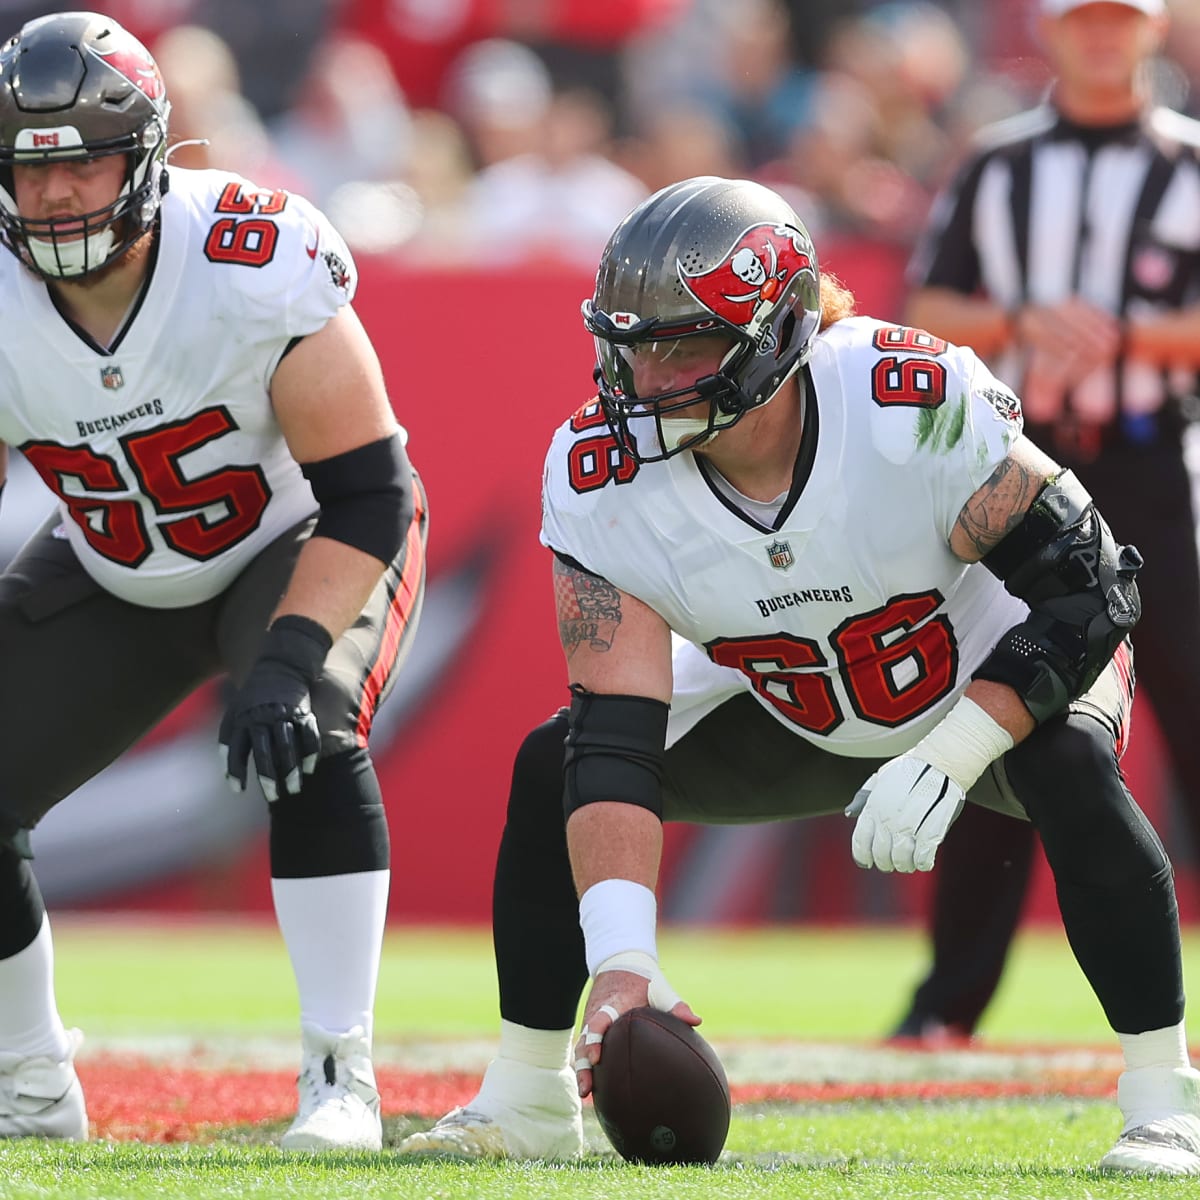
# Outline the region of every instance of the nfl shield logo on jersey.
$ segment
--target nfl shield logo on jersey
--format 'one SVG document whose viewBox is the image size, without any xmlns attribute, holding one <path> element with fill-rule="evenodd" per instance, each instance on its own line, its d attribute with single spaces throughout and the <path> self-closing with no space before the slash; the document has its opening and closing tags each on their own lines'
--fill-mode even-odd
<svg viewBox="0 0 1200 1200">
<path fill-rule="evenodd" d="M 100 379 L 102 384 L 106 389 L 113 390 L 118 390 L 124 385 L 124 381 L 122 371 L 119 366 L 105 366 L 100 369 Z"/>
<path fill-rule="evenodd" d="M 795 558 L 789 543 L 782 540 L 777 540 L 766 547 L 766 552 L 772 566 L 777 569 L 783 570 L 793 566 Z"/>
</svg>

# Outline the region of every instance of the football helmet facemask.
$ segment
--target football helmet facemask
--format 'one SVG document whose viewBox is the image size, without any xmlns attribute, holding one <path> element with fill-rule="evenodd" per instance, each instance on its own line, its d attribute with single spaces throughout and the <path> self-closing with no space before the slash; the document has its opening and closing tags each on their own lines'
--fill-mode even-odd
<svg viewBox="0 0 1200 1200">
<path fill-rule="evenodd" d="M 748 411 L 767 403 L 810 355 L 812 340 L 820 325 L 819 266 L 811 239 L 793 209 L 775 192 L 752 181 L 699 177 L 666 187 L 645 200 L 617 227 L 602 254 L 593 297 L 582 304 L 584 324 L 595 340 L 599 399 L 619 448 L 640 463 L 658 461 L 703 444 L 738 421 Z M 664 362 L 689 338 L 725 338 L 730 347 L 714 370 L 666 390 L 638 394 L 634 371 L 640 357 L 654 352 Z"/>
<path fill-rule="evenodd" d="M 159 68 L 140 42 L 109 17 L 87 12 L 67 12 L 30 21 L 0 49 L 0 232 L 7 247 L 31 270 L 46 279 L 74 279 L 93 273 L 128 250 L 153 223 L 166 187 L 165 152 L 170 107 Z M 25 219 L 17 210 L 12 167 L 66 159 L 88 160 L 119 154 L 126 158 L 125 181 L 114 203 L 92 212 L 59 219 Z"/>
</svg>

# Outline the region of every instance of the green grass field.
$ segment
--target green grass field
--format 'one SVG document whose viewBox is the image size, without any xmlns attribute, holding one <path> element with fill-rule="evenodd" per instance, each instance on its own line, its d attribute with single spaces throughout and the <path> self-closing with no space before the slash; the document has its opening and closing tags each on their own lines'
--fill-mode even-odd
<svg viewBox="0 0 1200 1200">
<path fill-rule="evenodd" d="M 79 1146 L 31 1142 L 0 1144 L 0 1200 L 34 1197 L 198 1200 L 203 1197 L 363 1197 L 402 1200 L 431 1197 L 713 1198 L 903 1200 L 907 1198 L 1200 1196 L 1200 1181 L 1111 1179 L 1091 1166 L 1110 1145 L 1119 1124 L 1113 1101 L 1053 1095 L 997 1099 L 993 1083 L 1006 1078 L 1036 1079 L 1043 1059 L 1101 1048 L 1104 1068 L 1116 1070 L 1107 1028 L 1058 931 L 1023 933 L 1000 995 L 983 1029 L 979 1052 L 898 1055 L 877 1045 L 925 965 L 925 944 L 917 931 L 889 928 L 752 932 L 666 931 L 660 953 L 673 983 L 706 1019 L 703 1030 L 724 1056 L 733 1084 L 755 1079 L 859 1082 L 868 1096 L 874 1083 L 900 1077 L 929 1081 L 934 1090 L 920 1099 L 740 1103 L 721 1162 L 715 1168 L 638 1169 L 614 1157 L 588 1112 L 589 1155 L 579 1167 L 432 1162 L 384 1154 L 303 1158 L 281 1155 L 272 1145 L 285 1120 L 222 1128 L 188 1145 L 102 1140 Z M 93 1055 L 143 1054 L 169 1068 L 182 1045 L 193 1055 L 210 1049 L 226 1073 L 295 1061 L 295 995 L 281 940 L 271 925 L 150 924 L 62 918 L 56 921 L 59 1001 L 65 1020 L 86 1030 L 81 1070 Z M 485 931 L 391 931 L 380 985 L 376 1039 L 379 1061 L 479 1073 L 496 1032 L 495 987 Z M 385 1094 L 386 1137 L 393 1144 L 431 1116 L 400 1112 Z M 1200 933 L 1188 932 L 1184 951 L 1188 979 L 1200 978 Z M 960 1098 L 936 1099 L 939 1081 L 958 1080 Z"/>
<path fill-rule="evenodd" d="M 294 1024 L 295 993 L 281 939 L 271 923 L 151 923 L 100 918 L 68 918 L 55 920 L 58 993 L 64 1018 L 96 1034 L 290 1034 Z M 922 934 L 902 927 L 816 929 L 780 929 L 761 931 L 674 929 L 661 934 L 661 957 L 677 990 L 689 998 L 714 1036 L 865 1039 L 883 1034 L 927 965 Z M 489 936 L 485 930 L 437 929 L 389 931 L 376 1003 L 379 1040 L 494 1036 L 497 998 Z M 1059 930 L 1023 932 L 981 1032 L 992 1040 L 1099 1043 L 1111 1038 L 1106 1023 Z M 1200 979 L 1200 932 L 1185 938 L 1187 977 Z"/>
</svg>

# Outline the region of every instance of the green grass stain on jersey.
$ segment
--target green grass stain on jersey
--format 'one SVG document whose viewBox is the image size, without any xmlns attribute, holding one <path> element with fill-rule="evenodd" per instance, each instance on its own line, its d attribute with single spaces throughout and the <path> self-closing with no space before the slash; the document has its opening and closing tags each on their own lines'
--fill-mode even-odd
<svg viewBox="0 0 1200 1200">
<path fill-rule="evenodd" d="M 917 446 L 935 453 L 946 454 L 962 441 L 967 415 L 968 396 L 963 393 L 956 402 L 947 401 L 935 408 L 923 408 L 919 413 L 917 423 Z"/>
</svg>

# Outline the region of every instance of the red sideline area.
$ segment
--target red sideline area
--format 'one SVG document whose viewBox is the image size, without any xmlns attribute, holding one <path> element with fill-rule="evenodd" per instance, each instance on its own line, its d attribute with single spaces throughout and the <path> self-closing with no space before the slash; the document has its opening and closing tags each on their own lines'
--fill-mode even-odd
<svg viewBox="0 0 1200 1200">
<path fill-rule="evenodd" d="M 77 1067 L 87 1099 L 92 1137 L 113 1140 L 169 1143 L 214 1140 L 223 1129 L 288 1120 L 296 1110 L 295 1075 L 278 1071 L 231 1072 L 169 1067 L 139 1058 L 99 1056 Z M 1036 1080 L 918 1081 L 852 1083 L 749 1083 L 730 1086 L 734 1105 L 762 1102 L 825 1103 L 852 1101 L 924 1101 L 1056 1096 L 1084 1098 L 1112 1097 L 1116 1086 L 1116 1071 L 1097 1069 L 1048 1073 Z M 382 1067 L 377 1073 L 385 1118 L 403 1115 L 433 1119 L 476 1096 L 480 1076 L 455 1072 L 415 1073 Z"/>
</svg>

